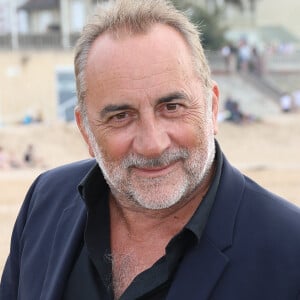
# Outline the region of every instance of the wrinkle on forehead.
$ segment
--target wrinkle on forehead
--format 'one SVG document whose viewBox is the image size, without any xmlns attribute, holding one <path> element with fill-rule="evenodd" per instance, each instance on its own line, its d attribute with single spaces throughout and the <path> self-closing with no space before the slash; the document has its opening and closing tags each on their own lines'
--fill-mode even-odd
<svg viewBox="0 0 300 300">
<path fill-rule="evenodd" d="M 195 75 L 190 52 L 184 40 L 177 31 L 170 27 L 160 24 L 155 26 L 146 34 L 135 35 L 119 40 L 114 39 L 107 33 L 97 39 L 92 47 L 88 60 L 87 69 L 87 97 L 91 91 L 108 97 L 112 94 L 123 93 L 127 91 L 151 90 L 156 91 L 160 89 L 167 90 L 164 92 L 173 92 L 172 89 L 186 87 Z"/>
<path fill-rule="evenodd" d="M 129 80 L 130 81 L 131 87 L 135 89 L 139 89 L 144 80 L 149 88 L 169 83 L 178 81 L 185 82 L 188 80 L 186 74 L 182 73 L 178 74 L 181 76 L 179 78 L 174 76 L 175 70 L 170 68 L 165 70 L 158 70 L 155 72 L 147 73 L 143 72 L 143 74 L 137 74 L 132 70 L 128 69 L 128 71 L 125 75 L 123 71 L 119 72 L 117 70 L 106 72 L 98 73 L 97 76 L 92 76 L 94 77 L 93 84 L 97 85 L 100 88 L 104 88 L 108 85 L 118 85 L 119 88 L 121 88 L 124 82 L 125 87 Z"/>
<path fill-rule="evenodd" d="M 114 65 L 127 66 L 133 62 L 141 67 L 143 63 L 147 60 L 153 65 L 165 62 L 162 58 L 161 54 L 163 54 L 164 60 L 168 58 L 178 62 L 180 64 L 187 63 L 186 59 L 188 56 L 189 63 L 192 64 L 192 57 L 191 52 L 182 36 L 174 29 L 166 25 L 160 24 L 155 24 L 147 34 L 141 34 L 130 36 L 126 36 L 122 39 L 115 39 L 107 32 L 97 38 L 91 48 L 88 59 L 88 64 L 92 59 L 93 63 L 89 67 L 95 66 L 95 61 L 100 69 L 102 65 L 104 71 L 109 69 L 110 63 L 113 63 Z M 160 55 L 156 55 L 158 50 Z"/>
</svg>

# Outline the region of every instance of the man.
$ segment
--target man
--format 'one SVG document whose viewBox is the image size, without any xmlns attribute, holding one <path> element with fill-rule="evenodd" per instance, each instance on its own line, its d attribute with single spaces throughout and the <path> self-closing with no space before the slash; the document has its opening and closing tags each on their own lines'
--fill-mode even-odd
<svg viewBox="0 0 300 300">
<path fill-rule="evenodd" d="M 0 295 L 1 299 L 41 299 L 45 300 L 108 299 L 260 299 L 300 299 L 300 212 L 298 208 L 268 192 L 241 174 L 228 163 L 214 138 L 217 131 L 218 87 L 211 79 L 197 31 L 184 16 L 164 0 L 121 0 L 101 9 L 85 28 L 77 46 L 75 64 L 79 104 L 75 112 L 78 125 L 92 155 L 95 159 L 76 163 L 49 171 L 39 177 L 29 190 L 14 229 L 11 251 L 2 279 Z"/>
</svg>

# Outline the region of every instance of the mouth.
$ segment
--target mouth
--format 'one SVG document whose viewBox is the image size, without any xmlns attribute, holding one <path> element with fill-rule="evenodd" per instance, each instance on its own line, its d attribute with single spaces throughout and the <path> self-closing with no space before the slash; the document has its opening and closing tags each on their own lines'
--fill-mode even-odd
<svg viewBox="0 0 300 300">
<path fill-rule="evenodd" d="M 147 167 L 138 167 L 136 166 L 132 168 L 133 173 L 138 176 L 141 177 L 150 178 L 161 177 L 166 175 L 170 173 L 175 170 L 179 162 L 177 161 L 167 165 L 163 166 Z"/>
</svg>

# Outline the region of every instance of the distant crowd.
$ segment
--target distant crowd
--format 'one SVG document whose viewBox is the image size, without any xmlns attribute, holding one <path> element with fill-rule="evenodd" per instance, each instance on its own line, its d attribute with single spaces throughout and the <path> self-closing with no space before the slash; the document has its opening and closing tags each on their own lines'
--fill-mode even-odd
<svg viewBox="0 0 300 300">
<path fill-rule="evenodd" d="M 39 168 L 44 167 L 44 165 L 42 161 L 38 156 L 35 151 L 34 145 L 33 144 L 29 144 L 26 148 L 24 152 L 25 153 L 22 153 L 21 157 L 17 156 L 14 151 L 9 151 L 2 146 L 0 146 L 0 170 L 20 169 L 21 168 Z"/>
<path fill-rule="evenodd" d="M 275 46 L 271 45 L 260 46 L 251 44 L 247 41 L 247 38 L 241 38 L 237 44 L 229 43 L 221 48 L 221 54 L 223 58 L 226 71 L 230 73 L 234 71 L 243 72 L 250 72 L 255 74 L 259 76 L 263 74 L 266 70 L 265 61 L 266 57 L 273 54 L 279 54 L 288 55 L 294 53 L 295 49 L 293 45 L 288 43 Z"/>
<path fill-rule="evenodd" d="M 255 74 L 255 76 L 260 76 L 264 74 L 265 71 L 264 52 L 287 54 L 293 53 L 294 50 L 291 44 L 281 44 L 277 49 L 269 48 L 265 49 L 265 51 L 259 51 L 257 47 L 249 44 L 246 39 L 242 38 L 237 45 L 229 44 L 224 46 L 221 50 L 221 54 L 224 60 L 224 63 L 227 73 L 235 72 L 235 71 L 243 73 L 249 72 Z M 224 108 L 219 114 L 220 121 L 230 121 L 239 124 L 247 122 L 258 121 L 256 117 L 241 111 L 238 100 L 228 97 L 225 102 Z M 281 94 L 278 99 L 282 113 L 299 112 L 300 110 L 300 88 L 294 91 L 286 91 Z"/>
<path fill-rule="evenodd" d="M 263 58 L 259 52 L 257 47 L 249 45 L 246 40 L 242 39 L 237 47 L 230 44 L 224 46 L 221 50 L 221 54 L 224 60 L 226 70 L 229 74 L 232 71 L 237 71 L 246 72 L 250 71 L 259 75 L 263 72 L 264 64 Z"/>
</svg>

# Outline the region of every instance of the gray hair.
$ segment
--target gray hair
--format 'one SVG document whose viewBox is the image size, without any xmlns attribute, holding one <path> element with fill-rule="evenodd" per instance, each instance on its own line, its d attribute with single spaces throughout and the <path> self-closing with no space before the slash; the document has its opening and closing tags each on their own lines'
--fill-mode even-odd
<svg viewBox="0 0 300 300">
<path fill-rule="evenodd" d="M 78 101 L 79 108 L 84 116 L 86 111 L 84 101 L 87 91 L 85 76 L 87 60 L 92 44 L 105 31 L 117 36 L 125 31 L 128 35 L 141 33 L 145 33 L 155 24 L 165 24 L 177 30 L 182 36 L 190 49 L 195 70 L 202 82 L 204 88 L 207 92 L 212 87 L 212 83 L 209 66 L 203 50 L 199 36 L 199 31 L 196 26 L 191 23 L 184 13 L 180 12 L 173 6 L 169 0 L 115 0 L 98 6 L 94 15 L 88 22 L 83 29 L 81 36 L 77 42 L 74 61 Z"/>
</svg>

